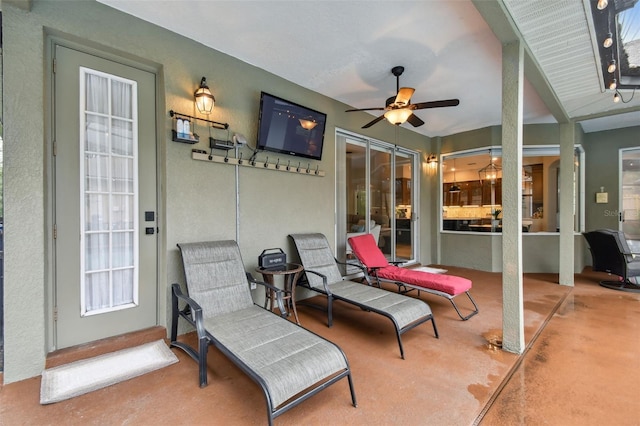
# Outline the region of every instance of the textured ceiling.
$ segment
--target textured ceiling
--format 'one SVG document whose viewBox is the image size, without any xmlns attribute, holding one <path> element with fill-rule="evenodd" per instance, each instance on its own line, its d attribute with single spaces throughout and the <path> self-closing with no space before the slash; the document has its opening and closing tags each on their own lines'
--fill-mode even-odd
<svg viewBox="0 0 640 426">
<path fill-rule="evenodd" d="M 405 69 L 400 85 L 416 88 L 412 103 L 459 97 L 461 106 L 418 111 L 417 115 L 427 123 L 421 127 L 404 126 L 428 136 L 444 136 L 501 123 L 501 44 L 470 0 L 388 1 L 224 1 L 98 0 L 103 3 L 192 39 L 217 50 L 356 108 L 384 106 L 385 99 L 395 94 L 395 79 L 390 71 L 393 66 L 402 65 Z M 504 0 L 505 6 L 541 68 L 557 100 L 568 117 L 582 117 L 605 113 L 620 107 L 612 102 L 612 94 L 602 92 L 584 0 L 552 1 Z M 526 124 L 556 122 L 547 107 L 549 100 L 540 97 L 529 83 L 525 82 L 524 103 L 524 120 Z M 591 125 L 592 130 L 629 125 L 629 119 L 621 125 L 608 118 Z M 196 20 L 207 25 L 193 24 Z"/>
</svg>

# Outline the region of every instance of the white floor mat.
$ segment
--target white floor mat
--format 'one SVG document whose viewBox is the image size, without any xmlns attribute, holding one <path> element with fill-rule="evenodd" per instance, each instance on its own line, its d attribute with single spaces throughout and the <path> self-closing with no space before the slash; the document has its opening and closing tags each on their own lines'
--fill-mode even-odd
<svg viewBox="0 0 640 426">
<path fill-rule="evenodd" d="M 44 370 L 42 374 L 40 404 L 47 404 L 57 402 L 77 396 L 118 383 L 167 366 L 178 361 L 175 355 L 161 339 L 157 341 L 79 361 Z"/>
</svg>

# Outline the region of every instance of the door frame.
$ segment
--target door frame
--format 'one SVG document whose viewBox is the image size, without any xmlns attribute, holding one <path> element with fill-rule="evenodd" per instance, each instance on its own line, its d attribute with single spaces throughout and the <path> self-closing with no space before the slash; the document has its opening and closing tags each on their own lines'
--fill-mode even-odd
<svg viewBox="0 0 640 426">
<path fill-rule="evenodd" d="M 346 130 L 337 127 L 335 131 L 336 147 L 336 176 L 335 225 L 336 256 L 341 262 L 345 262 L 345 253 L 347 226 L 345 219 L 347 207 L 343 201 L 347 198 L 346 187 L 346 155 L 338 138 L 343 137 L 350 138 L 366 144 L 367 157 L 369 157 L 370 145 L 374 144 L 379 147 L 390 150 L 393 166 L 391 170 L 391 181 L 395 182 L 395 158 L 398 151 L 410 157 L 413 163 L 412 172 L 412 215 L 416 219 L 412 221 L 415 228 L 412 233 L 413 257 L 410 262 L 418 262 L 420 258 L 420 247 L 421 243 L 420 228 L 420 181 L 419 177 L 420 165 L 420 157 L 417 151 Z M 394 261 L 396 257 L 395 192 L 395 183 L 391 190 L 391 194 L 394 207 L 394 214 L 391 220 L 391 239 L 392 249 L 391 254 Z M 369 183 L 370 169 L 367 161 L 366 170 L 366 179 Z M 368 202 L 365 215 L 370 215 Z"/>
<path fill-rule="evenodd" d="M 45 266 L 46 300 L 44 324 L 46 352 L 56 351 L 57 340 L 54 316 L 56 301 L 55 286 L 56 266 L 54 232 L 55 202 L 55 186 L 53 162 L 54 137 L 55 133 L 55 100 L 53 96 L 54 80 L 54 56 L 56 44 L 65 47 L 154 74 L 156 83 L 155 89 L 156 145 L 156 194 L 157 258 L 156 324 L 166 327 L 168 299 L 163 296 L 167 287 L 166 258 L 166 232 L 160 232 L 166 229 L 166 198 L 163 188 L 166 188 L 166 146 L 166 119 L 163 106 L 165 103 L 164 92 L 159 89 L 164 87 L 164 79 L 161 66 L 143 58 L 133 57 L 131 54 L 95 44 L 90 45 L 78 42 L 57 34 L 46 33 L 45 38 L 45 70 L 44 100 L 48 112 L 45 116 L 45 139 L 42 153 L 45 158 L 46 179 L 45 196 L 45 229 L 46 241 Z"/>
</svg>

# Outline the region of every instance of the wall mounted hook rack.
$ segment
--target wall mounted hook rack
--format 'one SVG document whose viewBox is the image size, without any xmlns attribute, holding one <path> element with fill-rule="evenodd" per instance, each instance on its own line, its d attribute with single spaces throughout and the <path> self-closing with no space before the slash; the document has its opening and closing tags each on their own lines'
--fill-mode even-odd
<svg viewBox="0 0 640 426">
<path fill-rule="evenodd" d="M 192 150 L 192 160 L 206 161 L 212 163 L 217 163 L 249 167 L 266 170 L 294 173 L 296 174 L 319 177 L 325 177 L 325 171 L 319 169 L 317 164 L 314 170 L 308 162 L 306 166 L 299 162 L 297 166 L 291 166 L 289 160 L 286 167 L 280 166 L 280 158 L 275 162 L 270 162 L 268 157 L 263 161 L 258 161 L 254 156 L 248 160 L 242 160 L 242 152 L 240 152 L 238 158 L 233 158 L 228 156 L 228 151 L 226 156 L 211 155 L 204 153 L 199 150 Z"/>
</svg>

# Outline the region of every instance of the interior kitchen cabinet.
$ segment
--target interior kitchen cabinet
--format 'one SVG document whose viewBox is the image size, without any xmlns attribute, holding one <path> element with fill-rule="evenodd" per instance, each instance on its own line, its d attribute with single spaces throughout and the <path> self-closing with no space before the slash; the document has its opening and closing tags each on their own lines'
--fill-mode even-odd
<svg viewBox="0 0 640 426">
<path fill-rule="evenodd" d="M 396 178 L 395 183 L 396 181 L 396 204 L 407 205 L 411 204 L 411 179 L 407 178 Z"/>
</svg>

